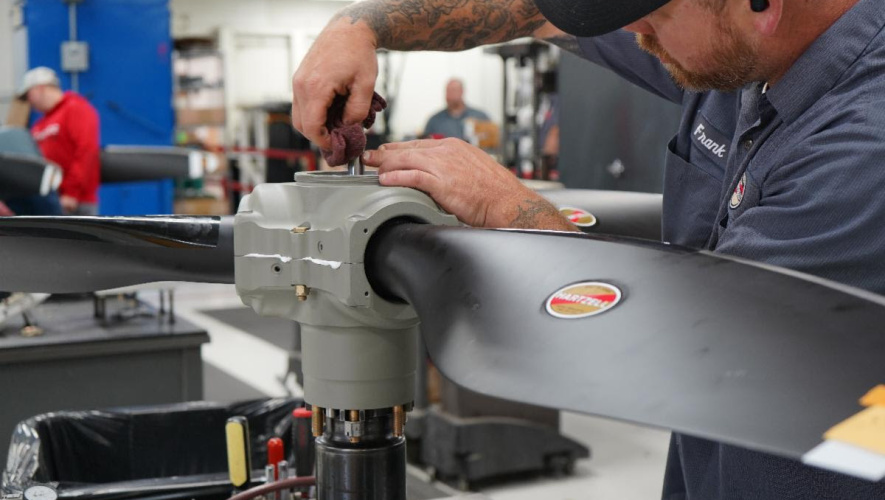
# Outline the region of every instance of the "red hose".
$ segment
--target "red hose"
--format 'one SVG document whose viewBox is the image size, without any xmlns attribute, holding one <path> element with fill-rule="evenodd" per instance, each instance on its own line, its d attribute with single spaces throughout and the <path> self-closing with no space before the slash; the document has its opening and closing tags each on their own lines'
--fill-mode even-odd
<svg viewBox="0 0 885 500">
<path fill-rule="evenodd" d="M 316 486 L 316 478 L 312 476 L 291 478 L 255 487 L 232 496 L 229 500 L 250 500 L 263 495 L 286 489 L 312 486 Z"/>
</svg>

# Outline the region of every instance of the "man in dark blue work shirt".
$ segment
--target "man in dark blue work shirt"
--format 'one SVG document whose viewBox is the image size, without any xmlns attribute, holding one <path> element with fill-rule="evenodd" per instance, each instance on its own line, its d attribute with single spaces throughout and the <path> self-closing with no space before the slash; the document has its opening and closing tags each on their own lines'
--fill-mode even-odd
<svg viewBox="0 0 885 500">
<path fill-rule="evenodd" d="M 350 88 L 346 118 L 355 123 L 366 115 L 374 76 L 373 50 L 459 50 L 527 35 L 545 39 L 609 68 L 635 84 L 683 106 L 682 124 L 667 148 L 664 201 L 664 239 L 672 243 L 708 249 L 798 270 L 885 294 L 885 30 L 885 3 L 881 0 L 479 0 L 440 2 L 432 0 L 369 0 L 344 9 L 325 29 L 295 76 L 294 126 L 322 146 L 329 139 L 322 129 L 325 94 L 329 88 Z M 390 145 L 366 155 L 365 164 L 378 166 L 382 184 L 414 187 L 430 194 L 442 207 L 473 226 L 574 230 L 551 205 L 521 185 L 484 153 L 459 141 L 419 141 Z M 806 466 L 801 463 L 688 436 L 674 435 L 665 480 L 664 499 L 859 499 L 885 499 L 885 483 L 868 482 Z M 341 52 L 338 45 L 348 48 L 349 59 L 323 71 L 322 59 Z"/>
<path fill-rule="evenodd" d="M 433 115 L 428 121 L 425 127 L 423 136 L 437 139 L 441 138 L 452 137 L 464 140 L 466 138 L 465 129 L 468 120 L 488 121 L 489 117 L 483 112 L 477 109 L 467 106 L 464 100 L 464 89 L 463 82 L 458 79 L 452 79 L 447 83 L 445 92 L 446 108 Z"/>
</svg>

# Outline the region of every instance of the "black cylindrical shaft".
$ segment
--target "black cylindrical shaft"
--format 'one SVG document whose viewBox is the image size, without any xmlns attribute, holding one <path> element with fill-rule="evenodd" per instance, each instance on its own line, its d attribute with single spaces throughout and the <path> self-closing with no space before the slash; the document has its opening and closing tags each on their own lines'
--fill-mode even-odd
<svg viewBox="0 0 885 500">
<path fill-rule="evenodd" d="M 112 147 L 101 152 L 101 181 L 107 183 L 145 181 L 169 178 L 186 179 L 191 176 L 190 164 L 193 150 L 182 148 L 140 147 Z"/>
<path fill-rule="evenodd" d="M 406 500 L 406 438 L 392 436 L 392 414 L 370 417 L 363 422 L 364 432 L 362 439 L 357 443 L 351 443 L 345 434 L 344 422 L 338 419 L 327 418 L 325 434 L 316 440 L 317 484 L 318 500 Z"/>
<path fill-rule="evenodd" d="M 342 448 L 328 442 L 323 438 L 317 439 L 317 475 L 319 500 L 406 500 L 405 487 L 406 453 L 405 438 L 400 437 L 393 440 L 386 446 L 371 448 Z"/>
</svg>

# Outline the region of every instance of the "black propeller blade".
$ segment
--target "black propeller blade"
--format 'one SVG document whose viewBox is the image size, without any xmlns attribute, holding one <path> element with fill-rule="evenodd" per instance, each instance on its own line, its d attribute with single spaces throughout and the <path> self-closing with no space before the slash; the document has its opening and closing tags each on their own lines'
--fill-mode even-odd
<svg viewBox="0 0 885 500">
<path fill-rule="evenodd" d="M 212 157 L 207 153 L 191 149 L 171 147 L 115 146 L 109 146 L 101 152 L 101 174 L 102 182 L 110 183 L 144 181 L 168 178 L 184 179 L 202 177 L 205 172 L 213 170 L 217 165 L 208 165 Z"/>
<path fill-rule="evenodd" d="M 233 217 L 202 217 L 153 216 L 147 217 L 18 217 L 0 218 L 0 291 L 67 293 L 94 291 L 161 281 L 185 281 L 223 283 L 234 283 Z"/>
<path fill-rule="evenodd" d="M 373 239 L 365 262 L 377 292 L 404 299 L 417 308 L 428 349 L 439 369 L 456 383 L 486 395 L 657 426 L 786 457 L 800 458 L 821 443 L 827 430 L 862 410 L 858 399 L 885 379 L 885 300 L 877 296 L 799 274 L 718 256 L 649 242 L 576 234 L 479 230 L 403 224 L 382 229 Z M 570 315 L 593 313 L 581 319 L 562 319 Z M 570 289 L 570 284 L 593 283 Z"/>
<path fill-rule="evenodd" d="M 567 207 L 581 209 L 593 215 L 596 220 L 593 225 L 582 229 L 589 233 L 599 233 L 648 239 L 655 241 L 661 241 L 662 195 L 658 194 L 596 190 L 561 189 L 539 191 L 539 193 L 560 209 Z"/>
<path fill-rule="evenodd" d="M 16 197 L 37 196 L 45 196 L 57 189 L 62 179 L 61 169 L 40 157 L 15 153 L 0 153 L 0 200 Z"/>
</svg>

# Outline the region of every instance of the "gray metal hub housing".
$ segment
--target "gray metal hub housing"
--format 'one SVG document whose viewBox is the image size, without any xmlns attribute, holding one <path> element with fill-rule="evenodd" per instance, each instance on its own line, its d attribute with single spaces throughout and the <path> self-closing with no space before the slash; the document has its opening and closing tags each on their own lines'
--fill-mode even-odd
<svg viewBox="0 0 885 500">
<path fill-rule="evenodd" d="M 242 201 L 235 219 L 235 267 L 236 289 L 243 302 L 261 315 L 282 317 L 301 322 L 305 401 L 324 408 L 349 409 L 376 409 L 405 404 L 413 400 L 415 387 L 416 351 L 418 317 L 410 306 L 390 302 L 374 293 L 366 276 L 364 260 L 367 243 L 378 228 L 391 220 L 404 218 L 437 225 L 457 225 L 457 218 L 444 213 L 428 196 L 416 190 L 380 186 L 376 175 L 351 176 L 336 172 L 297 173 L 295 183 L 260 185 Z"/>
</svg>

